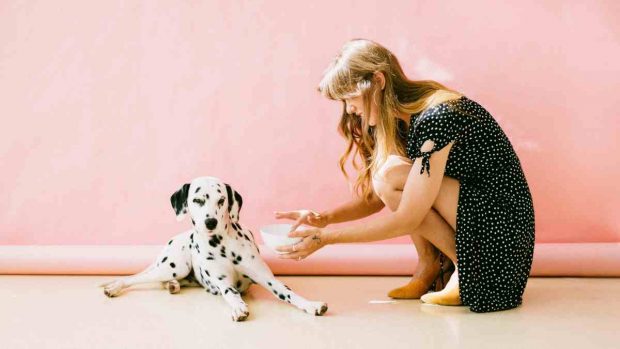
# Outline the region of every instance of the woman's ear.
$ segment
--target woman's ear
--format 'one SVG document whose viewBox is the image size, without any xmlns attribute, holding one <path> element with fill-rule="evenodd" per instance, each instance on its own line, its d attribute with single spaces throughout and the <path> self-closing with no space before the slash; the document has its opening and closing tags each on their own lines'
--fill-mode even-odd
<svg viewBox="0 0 620 349">
<path fill-rule="evenodd" d="M 186 182 L 179 190 L 172 194 L 171 199 L 170 197 L 171 204 L 174 210 L 176 215 L 177 221 L 181 221 L 185 216 L 187 212 L 187 201 L 190 184 Z"/>
<path fill-rule="evenodd" d="M 378 71 L 374 73 L 374 78 L 376 82 L 378 82 L 381 87 L 381 90 L 384 90 L 385 86 L 385 77 L 383 73 L 379 71 Z"/>
</svg>

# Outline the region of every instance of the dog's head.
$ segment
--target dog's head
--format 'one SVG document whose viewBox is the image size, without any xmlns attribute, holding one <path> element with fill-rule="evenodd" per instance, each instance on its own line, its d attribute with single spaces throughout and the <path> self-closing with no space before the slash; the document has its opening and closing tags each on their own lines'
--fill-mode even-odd
<svg viewBox="0 0 620 349">
<path fill-rule="evenodd" d="M 188 212 L 192 220 L 192 223 L 198 232 L 212 232 L 218 228 L 223 228 L 224 224 L 238 223 L 239 215 L 242 205 L 242 196 L 229 185 L 214 177 L 200 177 L 195 179 L 190 183 L 183 184 L 179 190 L 172 194 L 170 200 L 178 221 L 182 220 Z"/>
</svg>

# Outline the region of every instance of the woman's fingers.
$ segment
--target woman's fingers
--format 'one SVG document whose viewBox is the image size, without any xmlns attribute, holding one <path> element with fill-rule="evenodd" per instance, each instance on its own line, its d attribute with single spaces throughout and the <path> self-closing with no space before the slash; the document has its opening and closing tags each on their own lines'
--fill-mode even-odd
<svg viewBox="0 0 620 349">
<path fill-rule="evenodd" d="M 297 219 L 298 217 L 298 212 L 296 211 L 274 211 L 276 219 L 280 219 L 284 218 L 291 219 Z"/>
<path fill-rule="evenodd" d="M 300 256 L 302 260 L 304 258 L 308 255 L 306 251 L 297 251 L 299 252 L 289 253 L 278 255 L 279 258 L 286 259 L 293 259 L 298 260 Z"/>
<path fill-rule="evenodd" d="M 298 252 L 299 250 L 298 246 L 295 245 L 297 244 L 290 244 L 292 245 L 279 246 L 275 248 L 277 251 L 282 252 L 288 254 L 292 252 Z M 296 247 L 293 247 L 294 246 Z"/>
<path fill-rule="evenodd" d="M 291 227 L 289 231 L 289 235 L 290 237 L 290 233 L 295 231 L 300 225 L 304 223 L 304 220 L 308 217 L 306 216 L 301 216 Z"/>
</svg>

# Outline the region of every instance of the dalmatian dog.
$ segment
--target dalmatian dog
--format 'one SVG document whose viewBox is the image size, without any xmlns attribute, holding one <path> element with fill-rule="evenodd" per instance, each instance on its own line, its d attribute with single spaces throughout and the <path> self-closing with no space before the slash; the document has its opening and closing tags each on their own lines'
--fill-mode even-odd
<svg viewBox="0 0 620 349">
<path fill-rule="evenodd" d="M 211 295 L 221 295 L 231 308 L 233 321 L 244 321 L 249 315 L 248 307 L 241 296 L 253 284 L 257 283 L 271 292 L 277 298 L 313 315 L 319 316 L 324 314 L 328 308 L 327 303 L 307 300 L 276 279 L 266 263 L 262 260 L 252 232 L 239 224 L 239 213 L 242 206 L 242 196 L 229 185 L 214 177 L 199 177 L 184 185 L 172 195 L 170 200 L 179 222 L 189 213 L 194 228 L 171 238 L 152 264 L 140 273 L 101 284 L 107 297 L 116 297 L 125 289 L 133 285 L 142 283 L 159 282 L 172 294 L 180 292 L 181 286 L 203 286 Z"/>
</svg>

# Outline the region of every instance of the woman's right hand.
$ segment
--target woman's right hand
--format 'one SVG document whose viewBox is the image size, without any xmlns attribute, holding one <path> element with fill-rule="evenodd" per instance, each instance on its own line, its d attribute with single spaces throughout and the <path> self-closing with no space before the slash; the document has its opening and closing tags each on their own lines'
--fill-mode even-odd
<svg viewBox="0 0 620 349">
<path fill-rule="evenodd" d="M 316 212 L 309 210 L 297 210 L 293 211 L 275 211 L 275 215 L 276 219 L 288 219 L 295 220 L 295 222 L 292 226 L 290 231 L 295 231 L 300 225 L 305 224 L 314 227 L 322 228 L 328 225 L 327 217 Z"/>
</svg>

